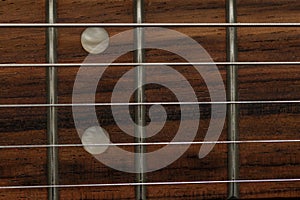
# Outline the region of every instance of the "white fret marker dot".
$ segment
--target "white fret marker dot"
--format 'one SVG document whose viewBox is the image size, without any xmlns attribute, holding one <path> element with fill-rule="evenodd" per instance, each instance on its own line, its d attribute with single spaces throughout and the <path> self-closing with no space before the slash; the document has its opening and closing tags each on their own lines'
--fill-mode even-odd
<svg viewBox="0 0 300 200">
<path fill-rule="evenodd" d="M 87 28 L 82 32 L 81 37 L 81 43 L 83 48 L 89 53 L 93 54 L 97 54 L 101 53 L 105 51 L 109 45 L 109 36 L 107 32 L 104 28 L 94 27 L 89 27 L 91 28 Z"/>
<path fill-rule="evenodd" d="M 81 141 L 85 150 L 91 154 L 93 155 L 98 154 L 100 154 L 106 151 L 109 146 L 109 145 L 106 144 L 110 144 L 110 139 L 108 133 L 102 128 L 98 126 L 94 126 L 85 130 L 85 131 L 81 138 Z M 97 145 L 100 144 L 102 145 Z"/>
</svg>

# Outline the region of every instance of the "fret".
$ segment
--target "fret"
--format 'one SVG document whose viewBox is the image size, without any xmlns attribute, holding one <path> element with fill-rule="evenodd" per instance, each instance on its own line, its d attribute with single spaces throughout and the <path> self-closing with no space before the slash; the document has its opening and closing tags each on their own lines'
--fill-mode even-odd
<svg viewBox="0 0 300 200">
<path fill-rule="evenodd" d="M 48 178 L 48 185 L 57 185 L 59 180 L 58 173 L 58 150 L 55 146 L 51 146 L 47 148 L 47 156 Z M 53 145 L 57 144 L 58 140 L 57 125 L 57 107 L 53 106 L 49 106 L 47 112 L 47 141 L 49 145 Z M 52 104 L 57 104 L 57 68 L 52 66 L 47 68 L 46 76 L 47 78 L 47 103 Z M 47 36 L 46 38 L 47 50 L 47 63 L 57 63 L 57 41 L 56 28 L 52 27 L 48 27 L 46 32 Z M 47 0 L 46 3 L 46 14 L 48 23 L 55 23 L 56 19 L 56 0 Z M 59 196 L 58 189 L 50 187 L 48 191 L 48 200 L 58 200 Z"/>
<path fill-rule="evenodd" d="M 144 126 L 146 125 L 146 113 L 144 105 L 139 105 L 135 107 L 135 123 L 140 126 L 135 128 L 134 132 L 135 138 L 136 143 L 146 143 L 144 138 L 146 134 Z M 137 173 L 136 182 L 140 183 L 144 183 L 146 180 L 146 176 L 145 171 L 147 166 L 145 154 L 146 152 L 146 147 L 142 145 L 135 146 L 135 152 L 140 154 L 135 155 L 135 168 L 141 172 Z M 145 82 L 145 66 L 137 66 L 135 73 L 136 78 L 135 83 L 138 88 L 135 93 L 135 100 L 137 103 L 141 103 L 145 102 L 145 88 L 143 85 Z M 134 53 L 134 62 L 143 63 L 145 60 L 145 51 L 143 46 L 144 44 L 144 32 L 143 28 L 137 28 L 134 33 L 135 40 L 134 38 L 135 45 L 134 43 L 136 49 Z M 134 0 L 134 21 L 139 24 L 142 24 L 144 21 L 144 0 Z M 147 193 L 145 185 L 138 185 L 136 188 L 136 200 L 146 200 Z"/>
<path fill-rule="evenodd" d="M 239 126 L 238 117 L 239 111 L 238 104 L 227 104 L 227 132 L 229 141 L 237 141 L 239 137 Z M 237 143 L 233 143 L 228 145 L 228 179 L 233 181 L 239 179 L 239 152 Z M 227 101 L 238 101 L 238 67 L 230 64 L 227 68 Z M 236 62 L 238 53 L 237 44 L 237 27 L 228 27 L 227 30 L 227 60 L 231 62 Z M 226 5 L 227 16 L 226 18 L 228 23 L 236 23 L 237 21 L 236 0 L 227 0 Z M 229 184 L 228 189 L 229 190 L 228 199 L 235 199 L 239 198 L 239 188 L 238 183 L 234 182 Z"/>
</svg>

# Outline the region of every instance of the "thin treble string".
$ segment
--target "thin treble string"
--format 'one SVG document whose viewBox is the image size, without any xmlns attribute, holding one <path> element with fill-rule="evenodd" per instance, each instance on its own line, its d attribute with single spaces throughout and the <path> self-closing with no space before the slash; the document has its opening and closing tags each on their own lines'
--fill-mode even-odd
<svg viewBox="0 0 300 200">
<path fill-rule="evenodd" d="M 264 27 L 262 28 L 269 27 L 300 27 L 300 23 L 141 23 L 87 23 L 0 23 L 0 27 L 7 28 L 20 28 L 18 27 L 27 28 L 35 28 L 58 27 L 66 27 L 64 28 L 73 27 Z"/>
<path fill-rule="evenodd" d="M 300 178 L 292 178 L 288 179 L 260 179 L 230 180 L 226 180 L 204 181 L 189 181 L 167 182 L 145 182 L 137 183 L 139 182 L 125 183 L 113 183 L 85 184 L 72 184 L 50 185 L 35 185 L 23 186 L 19 185 L 13 186 L 0 186 L 0 189 L 32 189 L 53 188 L 68 188 L 89 187 L 105 187 L 136 186 L 145 185 L 149 186 L 162 185 L 179 185 L 200 184 L 214 184 L 235 183 L 254 183 L 275 182 L 299 182 Z"/>
<path fill-rule="evenodd" d="M 266 61 L 248 61 L 246 62 L 163 62 L 155 63 L 157 62 L 149 63 L 55 63 L 51 64 L 47 63 L 2 63 L 1 62 L 0 67 L 54 67 L 52 66 L 59 67 L 81 67 L 79 66 L 91 67 L 112 66 L 116 66 L 120 67 L 125 66 L 145 66 L 150 67 L 167 66 L 165 65 L 172 66 L 176 66 L 195 65 L 300 65 L 300 61 L 286 61 L 282 62 L 278 61 L 274 62 Z"/>
<path fill-rule="evenodd" d="M 212 144 L 234 144 L 265 143 L 300 143 L 300 139 L 294 139 L 296 140 L 289 139 L 291 140 L 250 140 L 230 141 L 204 141 L 184 142 L 155 142 L 135 143 L 112 143 L 106 144 L 102 143 L 96 144 L 98 143 L 90 144 L 84 144 L 86 145 L 80 144 L 64 144 L 46 145 L 40 144 L 42 145 L 0 145 L 0 149 L 22 148 L 38 148 L 59 147 L 73 147 L 94 146 L 132 146 L 143 145 L 147 146 L 164 145 L 191 145 Z"/>
<path fill-rule="evenodd" d="M 206 101 L 208 102 L 153 102 L 133 103 L 78 103 L 74 104 L 70 103 L 47 104 L 0 104 L 0 108 L 10 108 L 31 107 L 69 107 L 74 106 L 78 107 L 83 106 L 127 106 L 148 105 L 198 105 L 205 105 L 220 104 L 218 105 L 227 104 L 281 104 L 296 103 L 300 103 L 300 100 L 265 100 L 267 101 L 261 100 L 257 100 L 259 101 L 228 101 L 212 102 Z"/>
</svg>

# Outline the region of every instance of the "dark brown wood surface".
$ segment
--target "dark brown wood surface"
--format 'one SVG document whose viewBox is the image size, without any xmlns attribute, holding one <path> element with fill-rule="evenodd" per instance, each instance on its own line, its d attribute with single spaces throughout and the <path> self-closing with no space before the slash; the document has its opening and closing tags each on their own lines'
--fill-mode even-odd
<svg viewBox="0 0 300 200">
<path fill-rule="evenodd" d="M 241 140 L 260 140 L 299 139 L 300 121 L 300 104 L 249 104 L 241 105 L 239 123 Z M 240 179 L 263 179 L 300 178 L 300 143 L 240 144 Z M 239 66 L 239 100 L 298 100 L 300 96 L 300 66 L 278 65 Z M 238 28 L 238 61 L 300 61 L 300 28 L 254 28 Z M 227 144 L 217 144 L 209 155 L 202 159 L 197 158 L 200 145 L 192 145 L 182 157 L 166 168 L 146 174 L 148 182 L 170 181 L 227 180 Z M 60 147 L 59 152 L 59 184 L 111 183 L 135 182 L 135 175 L 117 171 L 107 167 L 95 159 L 81 147 Z M 225 22 L 225 0 L 184 0 L 145 0 L 145 14 L 146 22 Z M 12 149 L 0 149 L 0 186 L 29 185 L 47 185 L 46 148 L 14 148 Z M 47 108 L 0 108 L 0 145 L 15 145 L 46 144 Z M 131 0 L 58 0 L 57 13 L 59 23 L 116 22 L 133 22 L 133 4 Z M 0 104 L 46 103 L 46 67 L 9 68 L 4 66 L 0 71 Z M 46 55 L 45 28 L 0 28 L 0 63 L 44 63 Z M 238 22 L 300 22 L 300 0 L 266 0 L 262 1 L 250 0 L 246 1 L 238 0 Z M 200 184 L 198 185 L 169 185 L 148 187 L 148 199 L 225 199 L 227 195 L 227 184 Z M 45 1 L 17 0 L 2 0 L 0 4 L 0 23 L 31 23 L 45 22 Z M 300 196 L 300 182 L 266 182 L 262 183 L 240 183 L 240 199 L 259 198 L 284 198 Z M 203 46 L 215 61 L 226 61 L 226 28 L 173 28 L 193 38 Z M 60 199 L 135 199 L 135 187 L 114 187 L 60 188 Z M 81 63 L 88 54 L 81 48 L 80 35 L 84 28 L 58 28 L 58 63 Z M 59 144 L 80 144 L 73 120 L 71 107 L 58 107 Z M 112 90 L 119 78 L 132 67 L 118 66 L 107 70 L 97 90 L 96 102 L 110 102 Z M 58 67 L 58 103 L 71 103 L 73 84 L 79 67 Z M 108 131 L 113 142 L 134 142 L 132 138 L 121 131 L 114 122 L 109 106 L 96 107 L 100 124 Z M 180 120 L 179 106 L 166 106 L 168 117 L 167 123 L 160 133 L 147 141 L 171 141 Z M 189 66 L 175 68 L 189 80 L 195 91 L 199 101 L 211 101 L 204 80 Z M 0 189 L 0 199 L 47 199 L 47 189 Z M 149 85 L 146 89 L 147 102 L 163 101 L 177 101 L 168 89 L 155 85 Z M 179 57 L 169 53 L 152 49 L 146 51 L 146 61 L 151 62 L 173 62 L 182 61 Z M 208 127 L 210 116 L 210 106 L 202 105 L 200 127 L 195 140 L 202 141 Z M 108 34 L 112 36 L 130 28 L 107 28 Z M 132 52 L 119 58 L 116 62 L 133 62 Z M 218 66 L 224 82 L 226 82 L 226 66 Z M 227 135 L 225 126 L 219 140 L 226 140 Z M 158 147 L 148 147 L 153 150 Z"/>
</svg>

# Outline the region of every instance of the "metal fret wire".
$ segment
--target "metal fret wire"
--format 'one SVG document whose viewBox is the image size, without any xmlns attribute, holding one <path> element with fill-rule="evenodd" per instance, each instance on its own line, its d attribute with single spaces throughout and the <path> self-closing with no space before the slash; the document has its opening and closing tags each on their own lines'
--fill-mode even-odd
<svg viewBox="0 0 300 200">
<path fill-rule="evenodd" d="M 145 105 L 140 104 L 135 107 L 135 122 L 138 126 L 135 127 L 134 132 L 135 138 L 135 142 L 139 145 L 135 145 L 135 168 L 141 172 L 136 174 L 136 182 L 141 183 L 146 182 L 146 175 L 144 172 L 146 169 L 146 157 L 145 159 L 146 147 L 141 143 L 145 143 L 144 137 L 146 133 L 144 127 L 146 123 L 146 111 Z M 135 84 L 137 88 L 135 95 L 135 101 L 142 104 L 145 100 L 145 87 L 143 86 L 145 81 L 145 65 L 140 65 L 136 67 L 135 76 Z M 139 27 L 135 29 L 134 36 L 134 44 L 136 48 L 134 52 L 134 61 L 142 64 L 145 60 L 145 51 L 143 46 L 144 44 L 144 32 L 143 28 Z M 144 21 L 144 0 L 134 0 L 134 21 L 139 24 L 142 24 Z M 137 185 L 135 189 L 136 193 L 135 194 L 136 200 L 146 200 L 146 185 Z"/>
<path fill-rule="evenodd" d="M 147 66 L 151 67 L 167 65 L 174 66 L 195 65 L 300 65 L 300 61 L 288 62 L 263 62 L 265 61 L 259 62 L 252 61 L 248 62 L 189 62 L 191 63 L 185 62 L 177 62 L 169 63 L 171 62 L 150 63 L 55 63 L 51 64 L 47 63 L 19 63 L 21 64 L 15 63 L 4 63 L 0 64 L 0 67 L 49 67 L 53 66 L 58 67 L 73 67 L 88 66 L 92 67 L 111 66 L 119 66 L 117 67 L 126 66 Z"/>
<path fill-rule="evenodd" d="M 238 120 L 238 115 L 239 111 L 238 104 L 227 104 L 227 136 L 228 140 L 233 141 L 238 140 L 239 133 Z M 227 83 L 226 88 L 227 96 L 227 100 L 232 101 L 238 101 L 238 67 L 233 65 L 229 65 L 226 69 Z M 227 159 L 228 163 L 227 167 L 228 175 L 228 180 L 237 180 L 239 172 L 239 156 L 238 143 L 229 143 L 228 148 L 228 157 Z M 226 27 L 226 53 L 227 61 L 233 62 L 237 62 L 237 52 L 238 54 L 237 45 L 237 27 Z M 237 23 L 237 15 L 236 0 L 226 0 L 226 21 L 230 23 Z M 239 198 L 239 185 L 235 182 L 231 182 L 228 186 L 228 199 L 235 199 Z"/>
<path fill-rule="evenodd" d="M 290 179 L 252 179 L 246 180 L 248 179 L 242 180 L 225 180 L 205 181 L 190 181 L 170 182 L 153 182 L 135 183 L 137 182 L 131 183 L 118 183 L 88 184 L 78 184 L 50 185 L 42 185 L 22 186 L 0 186 L 0 189 L 28 189 L 55 188 L 62 188 L 89 187 L 98 187 L 129 186 L 135 186 L 144 185 L 148 186 L 159 185 L 177 185 L 198 184 L 214 184 L 235 183 L 253 183 L 274 182 L 299 182 L 300 178 L 292 178 Z"/>
<path fill-rule="evenodd" d="M 296 140 L 253 140 L 233 141 L 205 141 L 185 142 L 155 142 L 135 143 L 120 143 L 100 144 L 89 144 L 85 145 L 81 144 L 65 144 L 45 145 L 4 145 L 0 145 L 0 149 L 24 148 L 39 148 L 60 147 L 73 147 L 94 146 L 135 146 L 142 145 L 146 146 L 167 145 L 191 145 L 212 144 L 241 144 L 262 143 L 296 143 L 300 142 L 300 139 Z"/>
<path fill-rule="evenodd" d="M 300 27 L 300 23 L 145 23 L 141 24 L 137 23 L 0 23 L 0 28 L 16 28 L 20 27 L 24 28 L 29 27 L 27 28 L 32 28 L 37 27 L 35 28 L 56 27 L 92 27 L 98 27 L 96 26 L 105 27 L 264 27 Z"/>
<path fill-rule="evenodd" d="M 50 67 L 46 69 L 47 75 L 47 101 L 51 106 L 48 107 L 47 114 L 47 142 L 51 145 L 57 144 L 57 136 L 58 138 L 57 129 L 58 131 L 57 124 L 57 107 L 52 105 L 57 103 L 57 68 L 50 65 Z M 48 181 L 47 179 L 49 185 L 57 185 L 59 180 L 58 173 L 58 150 L 55 146 L 51 146 L 51 147 L 47 149 L 47 169 L 48 167 L 47 175 Z M 47 41 L 46 40 L 47 52 L 47 60 L 51 65 L 57 61 L 57 51 L 56 53 L 57 45 L 57 39 L 56 28 L 49 26 L 46 31 Z M 56 20 L 56 0 L 46 0 L 46 8 L 47 22 L 53 24 Z M 48 200 L 59 200 L 59 192 L 58 188 L 48 188 Z"/>
</svg>

